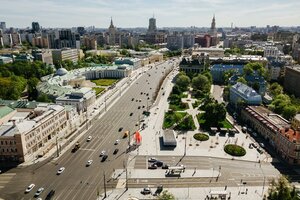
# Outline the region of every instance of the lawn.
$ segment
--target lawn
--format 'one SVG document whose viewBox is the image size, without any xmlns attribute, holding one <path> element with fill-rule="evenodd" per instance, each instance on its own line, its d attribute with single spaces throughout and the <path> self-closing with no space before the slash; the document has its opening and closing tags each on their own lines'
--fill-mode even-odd
<svg viewBox="0 0 300 200">
<path fill-rule="evenodd" d="M 105 91 L 105 88 L 93 87 L 93 91 L 94 89 L 96 93 L 96 96 L 102 92 L 104 89 Z"/>
<path fill-rule="evenodd" d="M 206 119 L 204 117 L 204 113 L 201 113 L 197 115 L 197 118 L 199 123 L 202 128 L 204 128 L 208 129 L 211 128 L 206 125 Z M 218 127 L 221 128 L 227 128 L 229 129 L 234 127 L 225 119 L 224 121 L 218 123 Z"/>
<path fill-rule="evenodd" d="M 180 130 L 185 131 L 194 130 L 196 129 L 193 119 L 191 115 L 190 115 L 187 117 L 175 127 L 176 130 Z"/>
<path fill-rule="evenodd" d="M 220 123 L 223 125 L 223 128 L 227 128 L 230 129 L 234 127 L 229 123 L 229 120 L 228 122 L 226 119 Z"/>
<path fill-rule="evenodd" d="M 98 86 L 109 86 L 117 82 L 119 79 L 99 79 L 95 80 L 92 80 L 90 81 L 94 83 Z"/>
<path fill-rule="evenodd" d="M 177 122 L 181 120 L 187 113 L 183 112 L 166 112 L 164 117 L 163 128 L 165 129 L 169 128 Z"/>
<path fill-rule="evenodd" d="M 180 103 L 179 105 L 175 104 L 170 104 L 169 109 L 173 110 L 174 111 L 183 111 L 187 109 L 188 109 L 188 104 L 186 103 Z"/>
</svg>

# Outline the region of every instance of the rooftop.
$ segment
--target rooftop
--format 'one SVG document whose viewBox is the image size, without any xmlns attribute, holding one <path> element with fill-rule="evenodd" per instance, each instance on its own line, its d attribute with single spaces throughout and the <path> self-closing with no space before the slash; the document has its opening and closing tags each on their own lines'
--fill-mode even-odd
<svg viewBox="0 0 300 200">
<path fill-rule="evenodd" d="M 7 106 L 1 106 L 0 104 L 0 119 L 4 117 L 10 113 L 14 111 L 15 110 Z"/>
<path fill-rule="evenodd" d="M 291 142 L 300 143 L 300 132 L 289 128 L 290 129 L 282 129 L 280 130 L 280 134 L 284 136 Z"/>
<path fill-rule="evenodd" d="M 255 90 L 248 86 L 240 82 L 237 82 L 236 84 L 231 87 L 233 88 L 240 93 L 247 97 L 252 97 L 260 95 L 255 91 Z"/>
</svg>

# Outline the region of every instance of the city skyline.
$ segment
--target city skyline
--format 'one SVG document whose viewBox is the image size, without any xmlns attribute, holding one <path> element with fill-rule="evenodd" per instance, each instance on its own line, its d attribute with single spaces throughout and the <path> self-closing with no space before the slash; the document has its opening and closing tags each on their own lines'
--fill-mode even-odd
<svg viewBox="0 0 300 200">
<path fill-rule="evenodd" d="M 210 27 L 211 19 L 215 13 L 216 19 L 216 27 L 230 27 L 232 22 L 234 27 L 241 27 L 254 26 L 263 27 L 267 25 L 292 26 L 298 26 L 297 21 L 300 17 L 300 13 L 296 9 L 300 6 L 300 2 L 296 0 L 290 0 L 283 2 L 276 0 L 268 0 L 264 1 L 252 0 L 251 3 L 245 1 L 231 0 L 166 0 L 163 2 L 156 0 L 149 1 L 147 0 L 126 0 L 119 2 L 115 0 L 110 1 L 98 0 L 100 1 L 92 0 L 77 1 L 65 0 L 61 1 L 53 0 L 38 1 L 20 0 L 11 1 L 7 0 L 2 0 L 6 6 L 0 8 L 0 21 L 5 21 L 8 27 L 18 27 L 23 28 L 31 26 L 31 22 L 38 21 L 42 27 L 65 27 L 88 26 L 93 26 L 101 28 L 108 28 L 111 16 L 113 18 L 115 26 L 124 28 L 143 27 L 148 27 L 148 19 L 154 15 L 157 20 L 157 27 L 188 27 L 192 26 L 201 27 Z"/>
</svg>

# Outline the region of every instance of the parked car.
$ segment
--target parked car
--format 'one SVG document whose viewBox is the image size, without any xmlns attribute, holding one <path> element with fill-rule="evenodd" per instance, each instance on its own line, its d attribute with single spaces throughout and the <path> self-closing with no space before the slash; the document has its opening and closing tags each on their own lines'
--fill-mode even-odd
<svg viewBox="0 0 300 200">
<path fill-rule="evenodd" d="M 158 185 L 156 190 L 154 194 L 154 196 L 156 196 L 160 194 L 163 190 L 163 185 Z"/>
<path fill-rule="evenodd" d="M 120 141 L 121 140 L 117 139 L 114 144 L 114 145 L 118 145 Z"/>
<path fill-rule="evenodd" d="M 105 155 L 106 151 L 102 150 L 104 151 L 101 151 L 100 156 L 101 157 Z"/>
<path fill-rule="evenodd" d="M 145 195 L 150 194 L 151 194 L 151 189 L 147 187 L 146 188 L 142 188 L 144 189 L 140 192 Z"/>
<path fill-rule="evenodd" d="M 151 156 L 148 160 L 148 162 L 156 162 L 157 161 L 156 158 L 152 157 Z"/>
<path fill-rule="evenodd" d="M 132 114 L 134 113 L 130 113 L 130 116 L 134 115 Z"/>
<path fill-rule="evenodd" d="M 265 147 L 264 143 L 260 143 L 258 144 L 262 147 L 260 148 L 265 148 Z"/>
<path fill-rule="evenodd" d="M 261 155 L 263 152 L 263 150 L 259 148 L 257 148 L 257 150 Z"/>
<path fill-rule="evenodd" d="M 157 169 L 157 165 L 156 164 L 152 164 L 148 166 L 148 169 Z"/>
<path fill-rule="evenodd" d="M 118 131 L 121 132 L 123 129 L 123 127 L 120 127 Z"/>
<path fill-rule="evenodd" d="M 250 143 L 249 146 L 250 149 L 253 149 L 253 143 Z"/>
<path fill-rule="evenodd" d="M 257 148 L 257 145 L 254 143 L 252 143 L 252 146 L 255 148 Z"/>
<path fill-rule="evenodd" d="M 44 188 L 42 187 L 38 189 L 34 196 L 37 197 L 44 191 Z"/>
<path fill-rule="evenodd" d="M 35 184 L 31 183 L 33 184 L 31 184 L 26 188 L 25 193 L 29 193 L 35 186 Z"/>
<path fill-rule="evenodd" d="M 156 167 L 162 167 L 163 166 L 163 162 L 158 160 L 157 160 L 153 163 L 156 165 L 158 166 Z"/>
</svg>

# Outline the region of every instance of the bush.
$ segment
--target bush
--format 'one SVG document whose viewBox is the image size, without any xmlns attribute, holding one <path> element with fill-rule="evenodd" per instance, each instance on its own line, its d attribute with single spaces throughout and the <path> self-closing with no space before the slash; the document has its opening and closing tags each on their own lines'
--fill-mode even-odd
<svg viewBox="0 0 300 200">
<path fill-rule="evenodd" d="M 245 155 L 246 154 L 246 150 L 242 147 L 234 144 L 229 144 L 224 147 L 224 151 L 228 154 L 232 155 L 233 156 L 240 156 L 240 157 Z"/>
<path fill-rule="evenodd" d="M 195 133 L 193 137 L 195 137 L 193 138 L 199 141 L 207 141 L 209 138 L 209 136 L 205 134 L 201 133 L 197 133 L 196 135 Z"/>
</svg>

